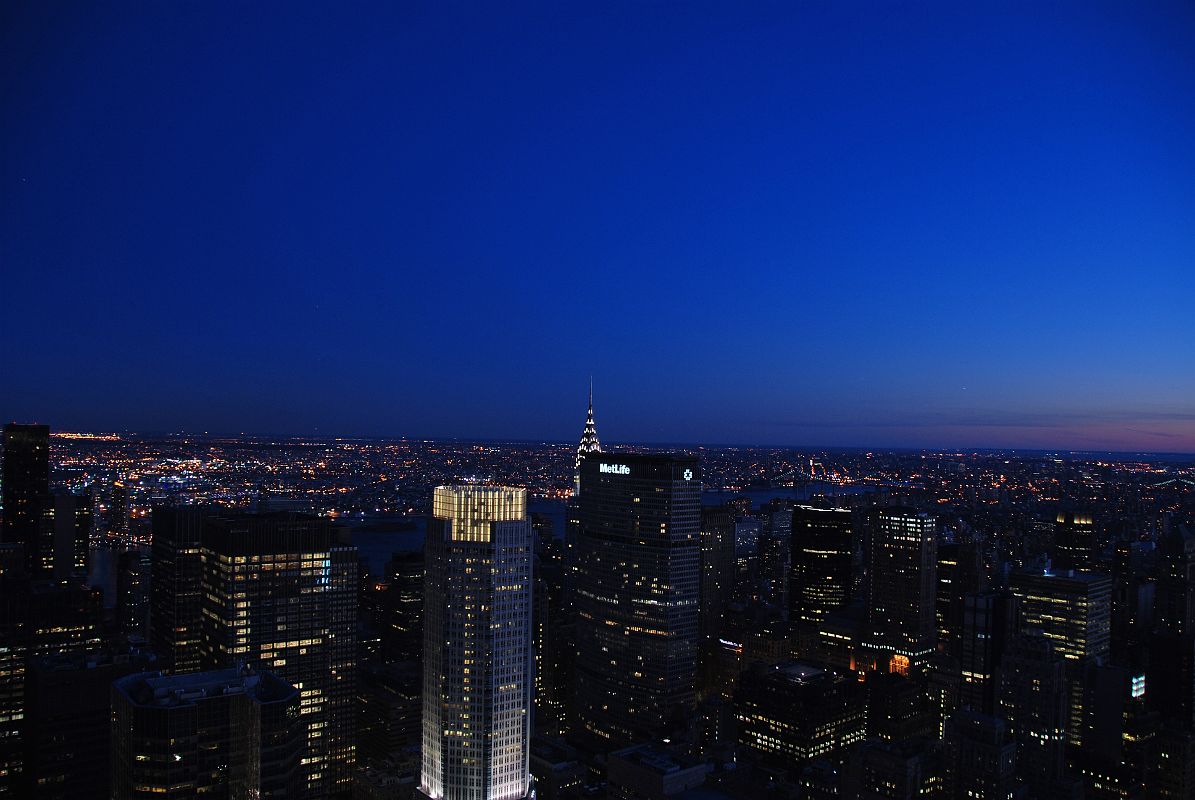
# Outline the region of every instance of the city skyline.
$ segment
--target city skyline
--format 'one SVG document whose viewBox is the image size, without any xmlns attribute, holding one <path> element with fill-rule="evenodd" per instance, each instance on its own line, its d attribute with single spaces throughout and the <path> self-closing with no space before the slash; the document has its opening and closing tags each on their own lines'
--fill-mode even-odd
<svg viewBox="0 0 1195 800">
<path fill-rule="evenodd" d="M 9 4 L 0 27 L 0 84 L 0 232 L 6 297 L 48 300 L 5 304 L 0 416 L 76 428 L 573 440 L 587 376 L 594 374 L 602 431 L 613 440 L 883 447 L 1004 447 L 1195 452 L 1192 295 L 1195 112 L 1179 99 L 1195 94 L 1195 10 L 1176 2 L 1144 5 L 1082 4 L 983 10 L 930 3 L 909 14 L 841 5 L 614 7 L 608 13 L 384 8 L 372 14 L 280 13 L 282 6 L 80 9 L 68 19 L 39 4 Z M 516 351 L 534 380 L 504 370 Z"/>
</svg>

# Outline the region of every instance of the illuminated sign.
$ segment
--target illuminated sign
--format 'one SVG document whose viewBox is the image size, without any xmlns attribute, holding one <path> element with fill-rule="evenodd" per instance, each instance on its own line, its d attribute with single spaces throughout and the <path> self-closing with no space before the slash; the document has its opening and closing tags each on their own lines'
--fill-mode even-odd
<svg viewBox="0 0 1195 800">
<path fill-rule="evenodd" d="M 685 469 L 683 473 L 683 477 L 685 481 L 690 481 L 693 477 L 693 471 L 690 469 Z"/>
<path fill-rule="evenodd" d="M 604 473 L 623 475 L 630 475 L 630 469 L 628 465 L 620 464 L 613 464 L 599 463 L 599 472 Z"/>
<path fill-rule="evenodd" d="M 1143 675 L 1131 677 L 1131 694 L 1132 698 L 1141 698 L 1145 693 L 1145 676 Z"/>
</svg>

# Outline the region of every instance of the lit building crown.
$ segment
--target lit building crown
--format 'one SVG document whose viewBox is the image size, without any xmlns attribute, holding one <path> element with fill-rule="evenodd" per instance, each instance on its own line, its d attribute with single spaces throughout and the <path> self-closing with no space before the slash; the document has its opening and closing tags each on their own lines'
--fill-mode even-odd
<svg viewBox="0 0 1195 800">
<path fill-rule="evenodd" d="M 597 435 L 594 418 L 592 383 L 591 379 L 588 410 L 586 422 L 583 433 L 578 446 L 575 462 L 575 491 L 579 492 L 579 480 L 581 460 L 585 455 L 602 452 L 600 442 Z"/>
</svg>

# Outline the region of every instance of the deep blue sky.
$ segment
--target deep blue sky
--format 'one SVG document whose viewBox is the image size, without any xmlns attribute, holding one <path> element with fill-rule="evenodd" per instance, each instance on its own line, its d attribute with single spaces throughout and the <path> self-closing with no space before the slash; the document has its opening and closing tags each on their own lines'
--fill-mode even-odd
<svg viewBox="0 0 1195 800">
<path fill-rule="evenodd" d="M 573 439 L 580 435 L 588 375 L 596 376 L 599 433 L 606 440 L 897 446 L 1007 446 L 1195 451 L 1195 5 L 1179 3 L 886 3 L 445 5 L 254 3 L 4 3 L 0 26 L 0 418 L 45 421 L 60 429 L 187 430 Z"/>
</svg>

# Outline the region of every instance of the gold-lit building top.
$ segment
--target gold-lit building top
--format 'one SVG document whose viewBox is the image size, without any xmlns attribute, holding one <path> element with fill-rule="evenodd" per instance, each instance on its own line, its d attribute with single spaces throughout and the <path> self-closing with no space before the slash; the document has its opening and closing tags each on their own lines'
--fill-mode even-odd
<svg viewBox="0 0 1195 800">
<path fill-rule="evenodd" d="M 492 523 L 508 521 L 518 521 L 526 518 L 526 490 L 521 488 L 487 485 L 447 485 L 436 487 L 433 498 L 433 517 L 451 521 L 451 538 L 456 541 L 486 542 L 491 539 Z"/>
</svg>

